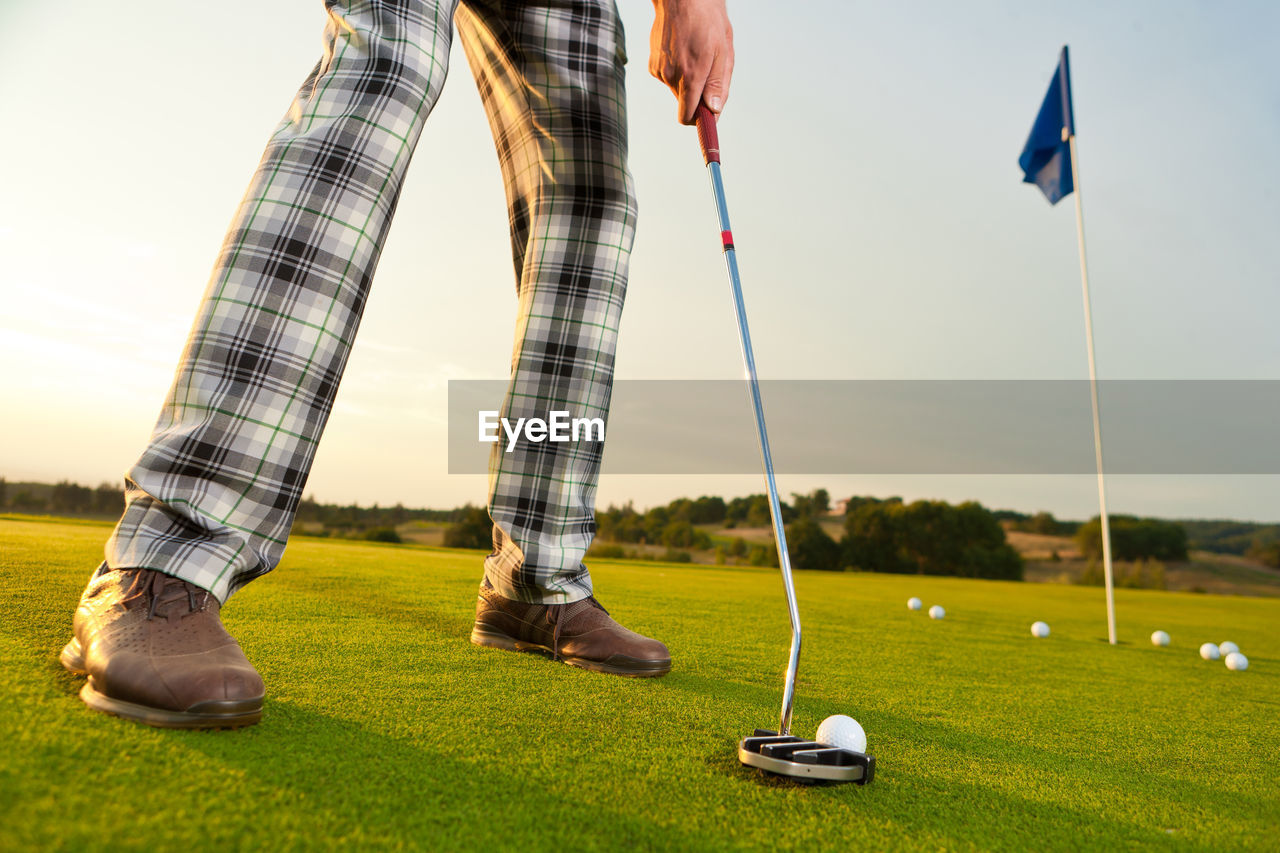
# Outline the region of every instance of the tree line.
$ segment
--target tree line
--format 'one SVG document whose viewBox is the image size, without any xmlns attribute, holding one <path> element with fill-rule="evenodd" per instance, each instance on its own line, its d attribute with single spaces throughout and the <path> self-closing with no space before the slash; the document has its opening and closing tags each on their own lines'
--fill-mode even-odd
<svg viewBox="0 0 1280 853">
<path fill-rule="evenodd" d="M 61 515 L 115 517 L 123 511 L 123 491 L 120 487 L 104 482 L 95 487 L 88 487 L 66 480 L 53 484 L 34 482 L 9 482 L 4 478 L 0 478 L 0 510 L 23 514 L 57 514 Z"/>
<path fill-rule="evenodd" d="M 1021 578 L 1022 561 L 1005 540 L 1004 528 L 1046 535 L 1072 536 L 1086 559 L 1101 559 L 1101 527 L 1099 517 L 1086 522 L 1062 521 L 1047 512 L 1028 514 L 1005 509 L 992 511 L 975 502 L 917 501 L 905 504 L 901 498 L 850 497 L 845 503 L 840 535 L 834 538 L 826 529 L 836 517 L 828 490 L 820 489 L 779 502 L 794 566 L 802 568 Z M 770 528 L 772 523 L 766 494 L 755 494 L 726 500 L 720 496 L 683 497 L 641 512 L 631 503 L 609 507 L 596 513 L 597 555 L 623 556 L 622 545 L 664 546 L 668 559 L 684 560 L 689 550 L 715 550 L 717 561 L 776 567 L 776 549 L 770 544 L 750 543 L 741 537 L 713 536 L 706 528 Z M 1280 526 L 1222 520 L 1170 521 L 1126 515 L 1110 516 L 1113 558 L 1118 561 L 1186 561 L 1190 548 L 1245 555 L 1280 569 Z M 396 542 L 395 528 L 413 521 L 447 522 L 446 546 L 488 548 L 492 532 L 485 508 L 470 505 L 444 510 L 390 506 L 322 503 L 309 496 L 297 505 L 297 522 L 329 531 Z M 56 484 L 0 480 L 0 511 L 114 518 L 123 509 L 123 489 L 108 482 L 89 488 L 65 479 Z"/>
</svg>

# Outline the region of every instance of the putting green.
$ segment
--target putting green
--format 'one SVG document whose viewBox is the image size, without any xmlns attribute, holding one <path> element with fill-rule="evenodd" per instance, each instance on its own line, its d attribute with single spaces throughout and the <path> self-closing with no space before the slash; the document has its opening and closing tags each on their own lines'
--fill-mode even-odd
<svg viewBox="0 0 1280 853">
<path fill-rule="evenodd" d="M 265 678 L 268 695 L 261 725 L 228 733 L 156 730 L 89 712 L 75 696 L 80 683 L 56 664 L 79 590 L 100 556 L 107 526 L 0 519 L 0 671 L 6 700 L 0 704 L 0 849 L 311 849 L 354 845 L 435 849 L 960 849 L 1273 848 L 1280 821 L 1279 600 L 1117 590 L 1120 647 L 1107 646 L 1101 589 L 863 574 L 800 573 L 797 582 L 806 632 L 795 716 L 796 732 L 809 735 L 829 713 L 848 713 L 863 723 L 879 765 L 872 785 L 807 788 L 762 777 L 737 765 L 735 741 L 752 729 L 776 724 L 788 633 L 780 580 L 773 571 L 600 561 L 592 563 L 598 595 L 622 622 L 668 642 L 676 668 L 663 680 L 631 680 L 592 674 L 534 657 L 476 648 L 467 641 L 481 556 L 478 552 L 301 540 L 292 543 L 281 569 L 245 589 L 228 606 L 225 619 Z M 1236 641 L 1252 663 L 1243 674 L 1197 657 L 1202 641 Z M 905 608 L 911 594 L 947 608 L 942 622 Z M 1171 647 L 1155 649 L 1147 638 L 1157 627 L 1172 634 Z M 1052 627 L 1049 639 L 1034 639 L 1028 628 L 1038 618 Z"/>
</svg>

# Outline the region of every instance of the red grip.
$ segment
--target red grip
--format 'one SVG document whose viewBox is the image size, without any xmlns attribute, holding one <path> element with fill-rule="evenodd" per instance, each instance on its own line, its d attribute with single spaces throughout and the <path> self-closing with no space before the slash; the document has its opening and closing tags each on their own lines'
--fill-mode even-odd
<svg viewBox="0 0 1280 853">
<path fill-rule="evenodd" d="M 698 137 L 705 161 L 708 164 L 712 162 L 720 163 L 720 154 L 715 113 L 700 101 L 695 112 L 695 119 Z"/>
</svg>

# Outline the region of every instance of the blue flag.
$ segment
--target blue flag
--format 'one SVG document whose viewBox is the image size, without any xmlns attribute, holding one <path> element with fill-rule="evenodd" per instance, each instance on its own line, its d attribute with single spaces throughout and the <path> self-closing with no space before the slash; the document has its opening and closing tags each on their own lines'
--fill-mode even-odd
<svg viewBox="0 0 1280 853">
<path fill-rule="evenodd" d="M 1024 182 L 1037 184 L 1051 204 L 1055 204 L 1074 190 L 1069 139 L 1074 133 L 1074 128 L 1067 46 L 1063 46 L 1059 66 L 1049 87 L 1018 163 L 1024 172 Z"/>
</svg>

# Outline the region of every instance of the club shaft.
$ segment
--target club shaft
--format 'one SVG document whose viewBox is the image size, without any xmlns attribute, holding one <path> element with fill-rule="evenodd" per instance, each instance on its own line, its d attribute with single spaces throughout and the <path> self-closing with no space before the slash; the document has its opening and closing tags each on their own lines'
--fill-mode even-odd
<svg viewBox="0 0 1280 853">
<path fill-rule="evenodd" d="M 750 334 L 737 264 L 731 236 L 731 228 L 719 162 L 711 161 L 707 165 L 724 242 L 724 255 L 734 302 L 749 391 L 755 418 L 774 534 L 786 596 L 792 632 L 791 646 L 785 682 L 779 734 L 789 735 L 801 644 L 801 627 L 784 528 Z"/>
</svg>

